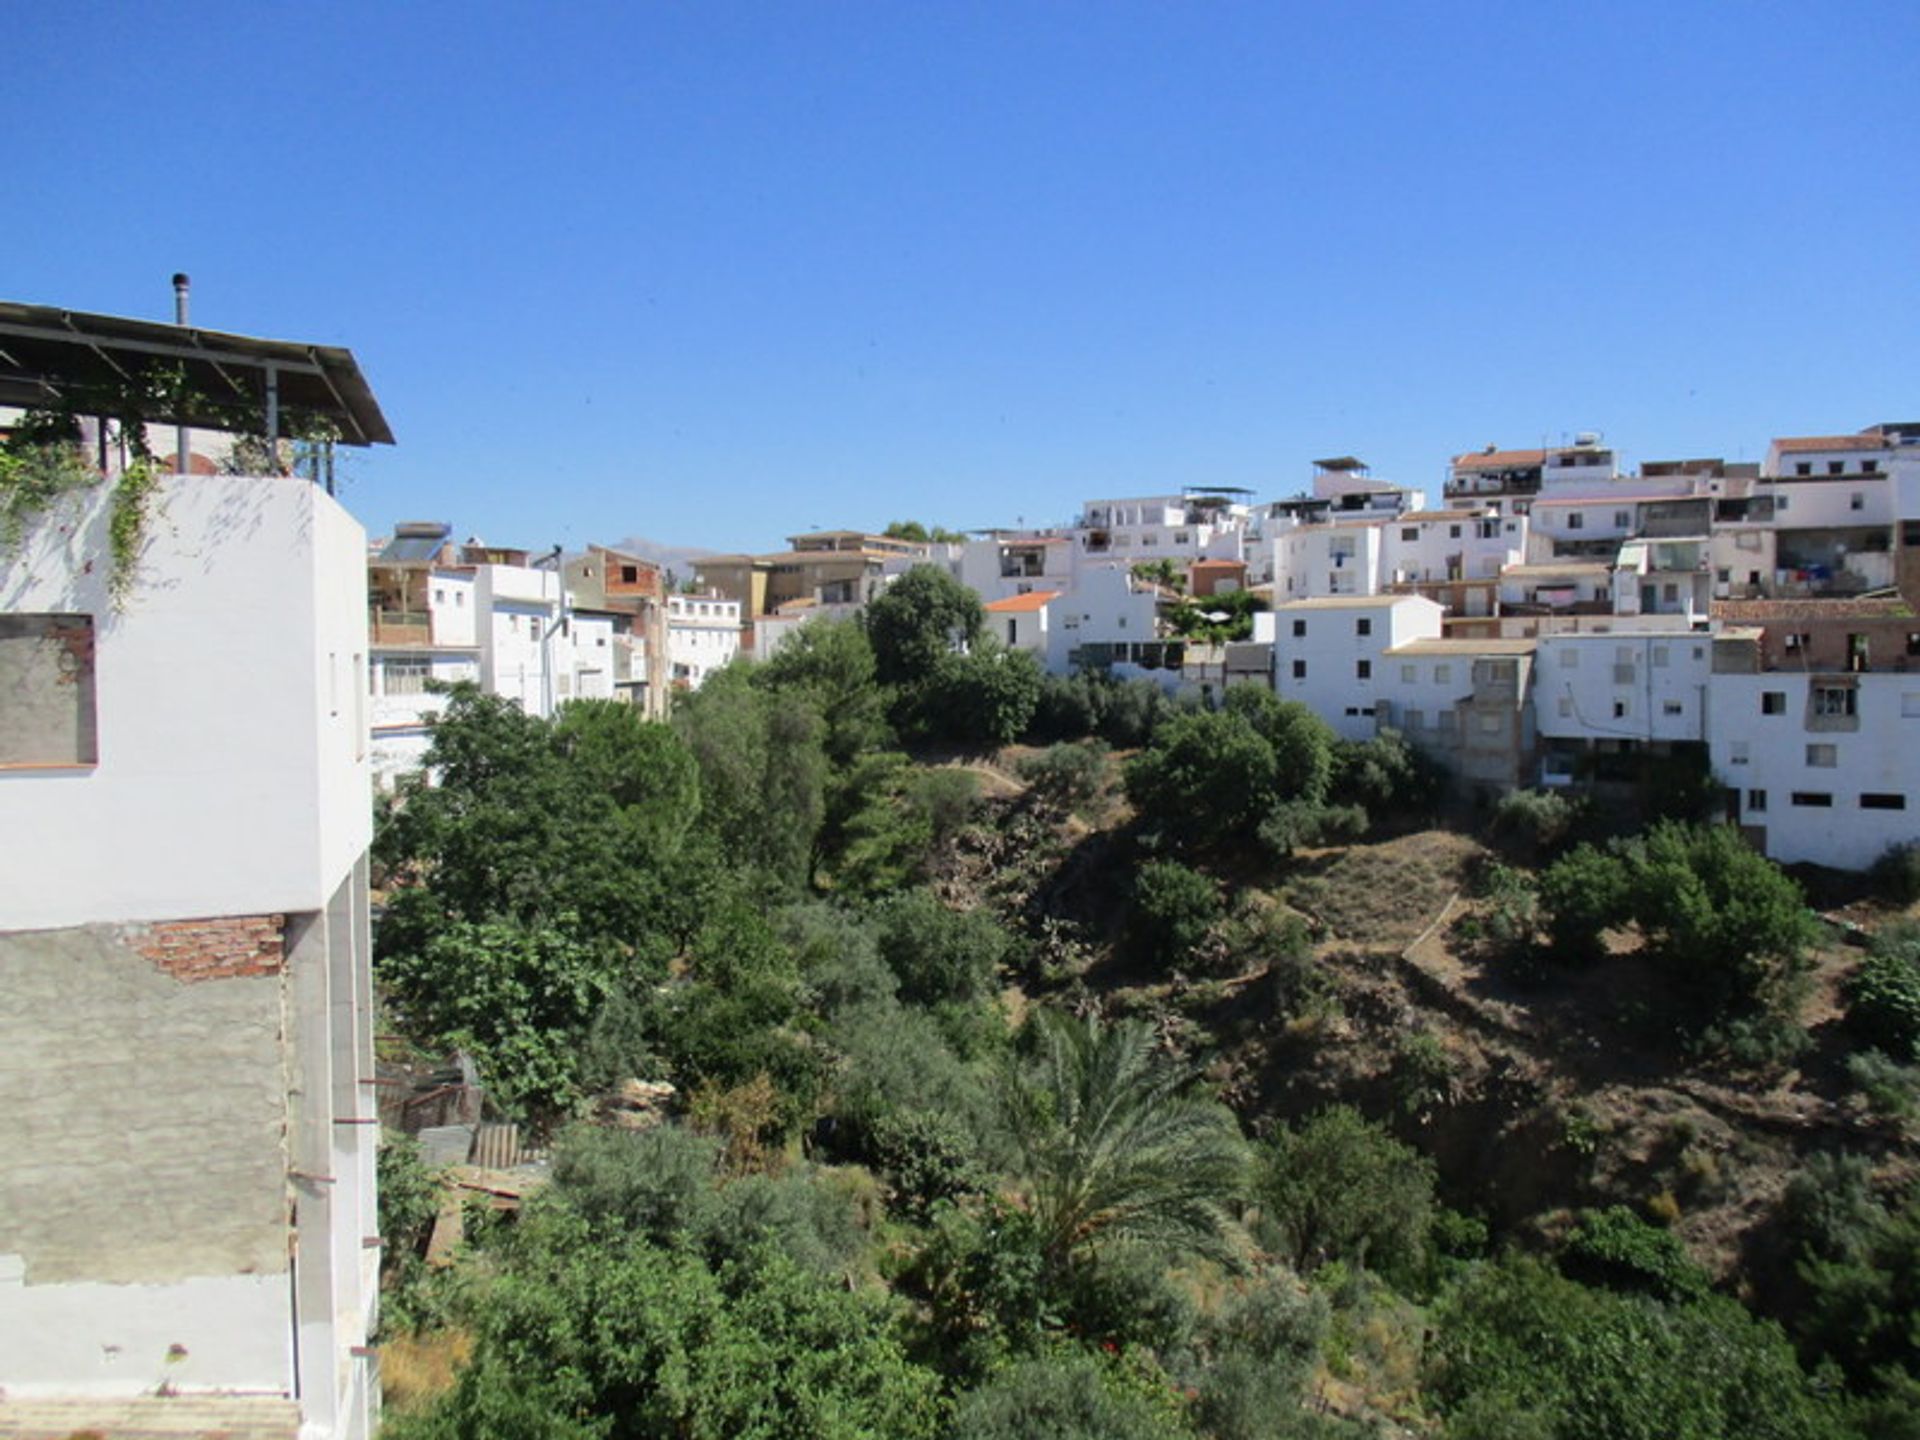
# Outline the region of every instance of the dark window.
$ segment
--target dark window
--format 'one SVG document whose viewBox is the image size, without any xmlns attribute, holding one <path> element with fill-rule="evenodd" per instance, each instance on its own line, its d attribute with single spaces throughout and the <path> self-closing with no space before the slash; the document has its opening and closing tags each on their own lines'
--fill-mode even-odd
<svg viewBox="0 0 1920 1440">
<path fill-rule="evenodd" d="M 1307 627 L 1305 619 L 1295 619 L 1292 623 L 1292 635 L 1296 638 L 1301 638 L 1305 636 L 1307 632 Z"/>
<path fill-rule="evenodd" d="M 1371 632 L 1371 618 L 1361 618 L 1356 620 L 1356 636 L 1369 636 Z"/>
<path fill-rule="evenodd" d="M 1893 810 L 1904 810 L 1906 806 L 1906 796 L 1902 793 L 1864 793 L 1860 795 L 1860 807 L 1864 809 Z"/>
<path fill-rule="evenodd" d="M 1461 528 L 1458 524 L 1449 526 L 1449 538 L 1460 538 L 1461 534 Z"/>
<path fill-rule="evenodd" d="M 1400 533 L 1402 542 L 1415 542 L 1418 538 L 1418 527 L 1403 527 Z"/>
<path fill-rule="evenodd" d="M 638 578 L 638 571 L 636 566 L 628 565 L 622 565 L 620 578 L 623 583 L 636 583 Z"/>
<path fill-rule="evenodd" d="M 1371 678 L 1371 662 L 1367 660 L 1358 660 L 1356 664 L 1356 677 L 1363 680 Z"/>
<path fill-rule="evenodd" d="M 1844 474 L 1844 461 L 1830 461 L 1827 465 L 1827 473 L 1830 475 L 1839 475 Z"/>
<path fill-rule="evenodd" d="M 1767 807 L 1767 791 L 1763 789 L 1748 789 L 1746 793 L 1746 810 L 1750 813 L 1766 812 Z"/>
<path fill-rule="evenodd" d="M 94 630 L 92 616 L 80 614 L 0 614 L 0 766 L 47 767 L 91 765 L 97 763 L 94 668 Z"/>
<path fill-rule="evenodd" d="M 1298 679 L 1304 679 L 1306 675 L 1306 661 L 1297 659 L 1292 662 L 1291 670 L 1293 678 Z"/>
<path fill-rule="evenodd" d="M 1785 693 L 1777 691 L 1764 691 L 1761 695 L 1761 713 L 1765 715 L 1780 715 L 1785 713 Z"/>
<path fill-rule="evenodd" d="M 1827 792 L 1791 792 L 1790 798 L 1793 805 L 1797 807 L 1830 808 L 1832 804 L 1832 794 Z"/>
<path fill-rule="evenodd" d="M 1799 476 L 1810 476 L 1812 473 L 1812 467 L 1811 462 L 1798 462 L 1795 467 L 1795 473 Z"/>
<path fill-rule="evenodd" d="M 1817 717 L 1851 717 L 1856 716 L 1857 691 L 1851 687 L 1833 686 L 1815 686 L 1811 695 L 1812 714 Z"/>
</svg>

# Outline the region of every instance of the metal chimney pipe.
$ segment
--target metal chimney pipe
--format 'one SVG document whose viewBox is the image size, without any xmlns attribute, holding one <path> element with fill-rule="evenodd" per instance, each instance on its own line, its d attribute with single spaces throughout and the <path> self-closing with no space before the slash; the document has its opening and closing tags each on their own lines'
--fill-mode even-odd
<svg viewBox="0 0 1920 1440">
<path fill-rule="evenodd" d="M 172 277 L 175 300 L 175 324 L 185 329 L 189 323 L 189 304 L 190 278 L 185 272 L 176 272 Z M 190 473 L 191 450 L 188 428 L 183 424 L 177 427 L 176 442 L 176 473 L 184 477 Z"/>
</svg>

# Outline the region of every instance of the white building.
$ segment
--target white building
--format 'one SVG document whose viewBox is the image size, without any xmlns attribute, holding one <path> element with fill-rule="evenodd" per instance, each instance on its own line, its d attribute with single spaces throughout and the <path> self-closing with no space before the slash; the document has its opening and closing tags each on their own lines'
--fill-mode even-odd
<svg viewBox="0 0 1920 1440">
<path fill-rule="evenodd" d="M 741 604 L 712 591 L 699 595 L 672 595 L 667 600 L 667 642 L 672 684 L 677 688 L 697 689 L 710 673 L 730 663 L 739 654 L 741 634 Z"/>
<path fill-rule="evenodd" d="M 1227 497 L 1244 492 L 1221 490 L 1144 497 L 1087 501 L 1077 525 L 1070 530 L 1080 560 L 1116 560 L 1128 565 L 1166 558 L 1182 565 L 1194 558 L 1240 558 L 1240 545 L 1249 512 L 1245 503 Z"/>
<path fill-rule="evenodd" d="M 1582 759 L 1592 753 L 1664 752 L 1675 744 L 1699 744 L 1707 739 L 1709 683 L 1712 665 L 1712 636 L 1685 627 L 1660 631 L 1637 629 L 1622 631 L 1560 631 L 1539 636 L 1534 677 L 1535 724 L 1543 751 L 1541 780 L 1548 784 L 1566 784 L 1580 772 Z"/>
<path fill-rule="evenodd" d="M 1386 678 L 1382 656 L 1390 649 L 1420 640 L 1440 639 L 1443 610 L 1438 603 L 1419 596 L 1375 596 L 1347 598 L 1324 597 L 1279 603 L 1271 611 L 1255 615 L 1254 639 L 1274 645 L 1274 687 L 1281 698 L 1306 703 L 1346 739 L 1366 739 L 1378 730 L 1375 707 Z"/>
<path fill-rule="evenodd" d="M 190 475 L 161 483 L 131 585 L 118 606 L 108 589 L 111 486 L 102 484 L 41 519 L 0 568 L 0 835 L 10 837 L 0 905 L 0 1147 L 0 1433 L 31 1422 L 63 1434 L 148 1431 L 187 1396 L 210 1428 L 309 1440 L 368 1436 L 378 1404 L 368 1342 L 378 1291 L 367 852 L 370 837 L 364 532 L 319 487 L 298 479 Z M 15 369 L 88 378 L 102 353 L 133 369 L 158 345 L 181 348 L 174 327 L 11 305 L 0 404 Z M 258 384 L 264 368 L 305 355 L 309 388 L 278 377 L 282 397 L 337 386 L 362 435 L 391 440 L 349 354 L 209 334 L 187 362 L 190 382 Z"/>
<path fill-rule="evenodd" d="M 1077 550 L 1073 539 L 1067 535 L 997 532 L 986 537 L 969 541 L 962 547 L 951 573 L 987 601 L 1042 591 L 1065 591 L 1075 582 Z"/>
</svg>

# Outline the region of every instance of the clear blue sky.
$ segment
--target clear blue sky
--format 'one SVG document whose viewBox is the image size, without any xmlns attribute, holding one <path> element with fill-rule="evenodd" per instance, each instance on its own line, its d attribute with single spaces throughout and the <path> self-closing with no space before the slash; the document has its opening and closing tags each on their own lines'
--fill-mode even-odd
<svg viewBox="0 0 1920 1440">
<path fill-rule="evenodd" d="M 1352 451 L 1390 478 L 1436 486 L 1449 453 L 1599 428 L 1632 460 L 1704 453 L 1757 459 L 1769 437 L 1920 418 L 1920 186 L 1911 61 L 1920 50 L 1920 3 L 1886 3 L 983 3 L 261 4 L 11 5 L 0 126 L 9 137 L 0 298 L 170 319 L 170 273 L 191 271 L 197 324 L 353 348 L 401 442 L 355 460 L 344 499 L 373 533 L 403 518 L 441 518 L 500 543 L 577 545 L 632 534 L 723 549 L 776 547 L 789 532 L 913 517 L 957 527 L 1066 521 L 1084 498 L 1234 483 L 1272 499 L 1301 489 L 1312 457 Z"/>
</svg>

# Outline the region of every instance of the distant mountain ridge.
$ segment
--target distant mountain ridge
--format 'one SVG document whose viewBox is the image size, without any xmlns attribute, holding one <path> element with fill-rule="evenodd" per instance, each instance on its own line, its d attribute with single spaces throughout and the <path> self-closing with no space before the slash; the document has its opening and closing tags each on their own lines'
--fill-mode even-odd
<svg viewBox="0 0 1920 1440">
<path fill-rule="evenodd" d="M 694 561 L 724 552 L 701 547 L 678 545 L 658 541 L 642 536 L 631 536 L 612 543 L 611 548 L 654 563 L 671 572 L 677 580 L 683 582 L 692 578 Z"/>
</svg>

